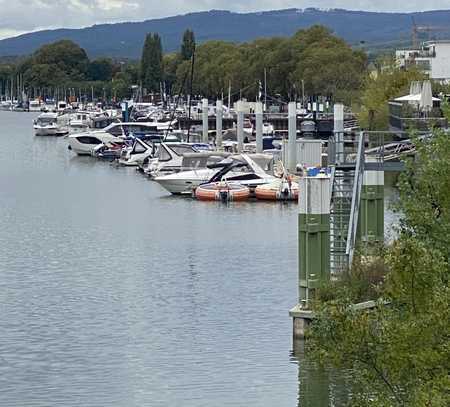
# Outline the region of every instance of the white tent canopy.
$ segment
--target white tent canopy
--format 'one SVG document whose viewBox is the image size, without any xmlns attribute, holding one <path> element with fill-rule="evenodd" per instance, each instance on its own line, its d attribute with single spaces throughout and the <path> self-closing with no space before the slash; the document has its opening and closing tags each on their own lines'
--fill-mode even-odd
<svg viewBox="0 0 450 407">
<path fill-rule="evenodd" d="M 420 103 L 421 99 L 421 94 L 410 94 L 405 96 L 404 96 L 394 99 L 394 101 L 401 102 L 415 102 Z M 432 101 L 441 101 L 439 98 L 433 97 L 432 96 Z"/>
<path fill-rule="evenodd" d="M 420 108 L 424 111 L 429 111 L 432 109 L 433 105 L 432 89 L 431 82 L 429 81 L 424 81 L 423 84 L 420 96 L 420 104 L 419 102 Z"/>
</svg>

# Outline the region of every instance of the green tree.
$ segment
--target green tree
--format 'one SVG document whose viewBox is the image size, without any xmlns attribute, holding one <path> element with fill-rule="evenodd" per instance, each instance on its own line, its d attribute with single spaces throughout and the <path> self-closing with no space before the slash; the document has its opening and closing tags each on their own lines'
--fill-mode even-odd
<svg viewBox="0 0 450 407">
<path fill-rule="evenodd" d="M 307 94 L 314 95 L 333 96 L 337 100 L 350 105 L 352 101 L 359 98 L 363 82 L 366 75 L 367 65 L 367 57 L 362 51 L 354 51 L 342 40 L 333 35 L 329 29 L 321 26 L 314 26 L 306 30 L 301 30 L 295 34 L 292 40 L 294 51 L 297 57 L 295 69 L 291 75 L 291 80 L 299 90 L 303 79 Z"/>
<path fill-rule="evenodd" d="M 157 33 L 153 34 L 149 33 L 147 36 L 144 45 L 141 63 L 141 78 L 143 86 L 149 91 L 159 91 L 161 83 L 163 79 L 163 59 L 161 39 Z"/>
<path fill-rule="evenodd" d="M 194 32 L 188 29 L 184 32 L 183 36 L 181 48 L 181 56 L 182 60 L 189 60 L 191 59 L 196 47 Z"/>
<path fill-rule="evenodd" d="M 175 89 L 173 88 L 177 80 L 177 71 L 179 64 L 180 66 L 181 59 L 180 55 L 176 53 L 171 53 L 163 56 L 163 62 L 164 80 L 166 84 L 167 92 L 170 93 L 174 93 L 179 91 L 179 89 Z"/>
<path fill-rule="evenodd" d="M 355 300 L 348 289 L 335 290 L 333 296 L 316 304 L 318 318 L 311 330 L 311 348 L 322 361 L 338 367 L 350 369 L 353 373 L 354 385 L 352 392 L 353 406 L 373 406 L 442 407 L 450 405 L 450 349 L 449 345 L 450 333 L 450 247 L 448 238 L 450 225 L 450 200 L 448 192 L 450 185 L 450 148 L 447 135 L 441 131 L 435 131 L 433 139 L 424 141 L 415 140 L 417 151 L 416 158 L 408 162 L 407 169 L 401 176 L 399 185 L 400 195 L 399 205 L 402 215 L 398 239 L 387 250 L 385 261 L 388 271 L 383 284 L 376 289 L 379 300 L 377 308 L 369 312 L 354 311 L 350 304 Z"/>
<path fill-rule="evenodd" d="M 82 79 L 87 72 L 89 60 L 85 51 L 75 43 L 69 40 L 62 40 L 54 43 L 42 46 L 32 57 L 32 64 L 49 65 L 57 68 L 73 79 Z"/>
<path fill-rule="evenodd" d="M 114 66 L 112 60 L 108 58 L 101 58 L 90 62 L 88 66 L 88 76 L 90 80 L 97 81 L 110 81 L 112 78 Z"/>
<path fill-rule="evenodd" d="M 402 96 L 408 93 L 410 84 L 413 81 L 426 79 L 424 75 L 420 70 L 411 68 L 407 70 L 401 69 L 396 65 L 394 60 L 383 58 L 377 65 L 377 69 L 371 72 L 371 74 L 367 77 L 363 86 L 363 93 L 361 99 L 361 110 L 358 117 L 361 126 L 366 129 L 373 130 L 388 130 L 389 124 L 388 101 L 395 97 Z"/>
</svg>

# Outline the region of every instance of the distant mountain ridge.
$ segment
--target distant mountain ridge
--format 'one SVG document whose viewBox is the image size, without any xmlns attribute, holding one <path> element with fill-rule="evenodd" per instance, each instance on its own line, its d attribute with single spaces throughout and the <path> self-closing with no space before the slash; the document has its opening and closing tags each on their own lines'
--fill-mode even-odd
<svg viewBox="0 0 450 407">
<path fill-rule="evenodd" d="M 237 42 L 250 41 L 260 37 L 289 36 L 298 30 L 316 24 L 321 24 L 328 27 L 351 44 L 361 44 L 365 47 L 387 47 L 391 44 L 410 43 L 413 18 L 418 26 L 441 27 L 440 31 L 435 33 L 438 37 L 450 39 L 450 10 L 443 10 L 409 13 L 394 13 L 353 11 L 341 9 L 322 10 L 313 8 L 303 9 L 291 9 L 246 13 L 237 13 L 220 10 L 213 10 L 139 22 L 129 22 L 97 25 L 78 29 L 67 29 L 45 30 L 21 35 L 17 37 L 0 40 L 0 56 L 29 55 L 44 44 L 63 39 L 73 40 L 86 50 L 91 57 L 106 56 L 120 58 L 140 58 L 145 35 L 149 32 L 157 32 L 161 35 L 165 52 L 179 49 L 183 32 L 188 28 L 194 30 L 198 43 L 210 40 L 221 40 Z M 442 31 L 442 27 L 449 27 L 449 31 Z"/>
</svg>

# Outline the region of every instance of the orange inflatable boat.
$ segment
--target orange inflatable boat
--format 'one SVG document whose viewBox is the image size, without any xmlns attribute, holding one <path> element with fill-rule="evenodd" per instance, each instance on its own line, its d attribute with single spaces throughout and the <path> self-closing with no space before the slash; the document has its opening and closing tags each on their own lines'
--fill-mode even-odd
<svg viewBox="0 0 450 407">
<path fill-rule="evenodd" d="M 204 201 L 220 201 L 224 202 L 235 201 L 243 201 L 248 199 L 250 195 L 250 190 L 248 187 L 236 182 L 229 182 L 221 181 L 200 185 L 195 191 L 195 195 L 197 199 Z"/>
<path fill-rule="evenodd" d="M 258 186 L 255 190 L 255 195 L 257 199 L 264 200 L 278 200 L 282 201 L 293 200 L 298 200 L 299 190 L 298 183 L 292 181 L 290 177 L 283 177 L 272 182 L 268 184 Z"/>
</svg>

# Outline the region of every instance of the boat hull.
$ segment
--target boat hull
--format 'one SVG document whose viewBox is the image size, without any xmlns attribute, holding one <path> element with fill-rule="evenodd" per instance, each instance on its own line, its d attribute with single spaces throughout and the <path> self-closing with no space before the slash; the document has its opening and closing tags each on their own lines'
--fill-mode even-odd
<svg viewBox="0 0 450 407">
<path fill-rule="evenodd" d="M 260 200 L 281 201 L 294 201 L 298 200 L 299 192 L 298 184 L 294 182 L 280 181 L 276 181 L 265 185 L 261 185 L 255 188 L 255 197 Z"/>
<path fill-rule="evenodd" d="M 247 187 L 237 183 L 229 183 L 220 181 L 220 182 L 212 183 L 201 185 L 195 190 L 195 195 L 198 200 L 205 201 L 220 201 L 224 202 L 235 201 L 245 201 L 249 199 L 250 195 L 250 189 Z"/>
<path fill-rule="evenodd" d="M 34 132 L 36 136 L 58 136 L 64 134 L 56 127 L 39 127 L 35 126 L 34 128 Z"/>
</svg>

